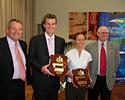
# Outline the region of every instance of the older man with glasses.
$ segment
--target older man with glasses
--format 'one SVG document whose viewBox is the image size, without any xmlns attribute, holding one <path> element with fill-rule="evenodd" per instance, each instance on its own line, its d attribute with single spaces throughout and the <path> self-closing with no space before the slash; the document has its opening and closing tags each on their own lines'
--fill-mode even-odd
<svg viewBox="0 0 125 100">
<path fill-rule="evenodd" d="M 109 31 L 107 27 L 105 26 L 100 26 L 97 32 L 98 40 L 96 42 L 89 44 L 86 46 L 86 50 L 91 53 L 93 61 L 90 64 L 90 75 L 92 79 L 92 82 L 88 91 L 88 100 L 98 100 L 98 96 L 100 95 L 100 100 L 110 100 L 111 92 L 115 82 L 116 73 L 115 73 L 118 66 L 120 62 L 119 49 L 117 45 L 113 43 L 109 43 L 108 41 L 108 37 Z"/>
</svg>

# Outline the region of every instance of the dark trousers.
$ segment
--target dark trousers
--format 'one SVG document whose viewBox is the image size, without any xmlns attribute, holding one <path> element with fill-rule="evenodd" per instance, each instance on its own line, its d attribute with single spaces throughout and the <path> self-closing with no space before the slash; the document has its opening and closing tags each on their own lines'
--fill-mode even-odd
<svg viewBox="0 0 125 100">
<path fill-rule="evenodd" d="M 75 88 L 72 83 L 67 82 L 65 92 L 66 100 L 85 100 L 86 92 L 87 89 L 85 88 L 81 88 L 83 89 L 79 88 Z"/>
<path fill-rule="evenodd" d="M 33 85 L 32 83 L 34 92 L 33 95 L 35 100 L 58 100 L 58 91 L 60 87 L 59 80 L 59 78 L 55 76 L 53 77 L 54 76 L 49 76 L 45 74 L 44 74 L 39 78 L 38 76 L 38 78 L 33 76 Z"/>
<path fill-rule="evenodd" d="M 34 91 L 33 96 L 34 99 L 32 100 L 36 99 L 34 100 L 58 100 L 58 91 L 57 90 L 49 89 L 48 90 L 48 91 L 43 89 L 43 92 L 40 93 L 40 91 Z M 42 93 L 45 92 L 47 93 Z"/>
<path fill-rule="evenodd" d="M 25 82 L 19 79 L 15 79 L 8 82 L 9 83 L 4 84 L 0 91 L 0 100 L 25 100 Z"/>
<path fill-rule="evenodd" d="M 95 85 L 91 90 L 89 87 L 88 92 L 88 100 L 98 100 L 99 94 L 100 96 L 100 100 L 110 100 L 111 93 L 112 92 L 108 90 L 106 83 L 106 76 L 99 76 L 98 74 L 97 79 Z"/>
</svg>

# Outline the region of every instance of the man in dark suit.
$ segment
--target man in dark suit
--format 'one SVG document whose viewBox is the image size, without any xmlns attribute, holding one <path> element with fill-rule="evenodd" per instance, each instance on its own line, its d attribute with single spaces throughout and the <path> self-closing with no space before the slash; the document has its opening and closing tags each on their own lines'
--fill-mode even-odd
<svg viewBox="0 0 125 100">
<path fill-rule="evenodd" d="M 105 26 L 100 26 L 97 33 L 98 39 L 98 41 L 91 43 L 86 46 L 86 49 L 91 53 L 93 61 L 90 64 L 90 74 L 92 81 L 92 82 L 89 89 L 88 94 L 88 100 L 98 100 L 99 94 L 100 96 L 100 100 L 110 100 L 111 92 L 115 82 L 116 74 L 116 70 L 120 62 L 119 49 L 119 48 L 116 44 L 112 43 L 111 43 L 107 40 L 108 38 L 108 34 L 109 32 L 107 27 Z"/>
<path fill-rule="evenodd" d="M 26 69 L 28 73 L 29 66 L 27 56 L 26 50 L 27 52 L 27 46 L 25 42 L 21 40 L 18 40 L 21 38 L 23 30 L 23 23 L 19 20 L 17 19 L 13 19 L 8 22 L 8 23 L 6 31 L 6 36 L 2 38 L 0 38 L 0 100 L 25 100 L 25 89 Z M 23 67 L 23 74 L 20 66 L 20 65 L 17 59 L 18 59 L 16 53 L 16 48 L 15 44 L 19 45 L 18 46 L 18 49 L 20 53 L 20 57 L 22 62 Z M 23 77 L 20 76 L 22 75 Z M 27 65 L 27 69 L 26 67 Z"/>
<path fill-rule="evenodd" d="M 36 36 L 33 37 L 30 42 L 29 49 L 29 54 L 30 62 L 32 69 L 32 78 L 33 82 L 32 82 L 34 93 L 35 100 L 57 100 L 58 98 L 58 91 L 60 87 L 60 82 L 59 77 L 53 75 L 48 69 L 49 65 L 49 61 L 50 55 L 57 54 L 63 54 L 64 51 L 65 41 L 64 39 L 55 35 L 54 34 L 56 27 L 57 23 L 57 19 L 55 15 L 53 14 L 46 14 L 43 19 L 43 20 L 42 24 L 45 29 L 45 32 L 40 35 Z"/>
</svg>

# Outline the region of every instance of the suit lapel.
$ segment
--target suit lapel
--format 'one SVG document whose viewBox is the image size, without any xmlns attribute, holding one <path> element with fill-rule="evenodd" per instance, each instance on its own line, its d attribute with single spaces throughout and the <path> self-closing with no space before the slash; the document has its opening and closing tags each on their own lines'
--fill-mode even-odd
<svg viewBox="0 0 125 100">
<path fill-rule="evenodd" d="M 58 43 L 56 35 L 55 38 L 55 55 L 57 53 Z"/>
<path fill-rule="evenodd" d="M 106 62 L 107 66 L 109 66 L 108 63 L 109 60 L 110 62 L 111 51 L 112 53 L 112 48 L 110 44 L 109 43 L 108 41 L 107 44 L 107 64 Z M 106 69 L 112 68 L 110 67 Z M 107 71 L 108 71 L 108 70 L 107 69 Z"/>
<path fill-rule="evenodd" d="M 8 65 L 10 65 L 13 69 L 13 62 L 11 52 L 7 41 L 7 37 L 5 37 L 3 41 L 3 52 L 6 52 L 4 53 L 7 58 L 6 60 L 8 61 Z"/>
<path fill-rule="evenodd" d="M 112 52 L 111 47 L 111 46 L 108 42 L 107 44 L 107 60 L 109 60 L 111 52 Z"/>
<path fill-rule="evenodd" d="M 26 48 L 20 40 L 19 43 L 22 49 L 24 54 L 26 53 Z"/>
<path fill-rule="evenodd" d="M 7 56 L 9 56 L 7 57 L 12 59 L 11 53 L 7 40 L 7 38 L 5 37 L 3 45 L 5 45 L 3 47 L 3 51 L 5 51 Z"/>
<path fill-rule="evenodd" d="M 47 42 L 45 36 L 45 34 L 42 34 L 40 41 L 41 39 L 41 45 L 44 47 L 42 48 L 46 50 L 45 51 L 49 57 L 49 50 L 48 52 Z"/>
<path fill-rule="evenodd" d="M 98 63 L 99 59 L 98 61 L 99 56 L 98 49 L 98 42 L 96 42 L 93 46 L 93 50 L 96 50 L 92 52 L 94 52 L 94 55 L 97 62 L 96 63 L 97 66 L 96 66 L 98 69 L 98 65 L 99 61 Z"/>
</svg>

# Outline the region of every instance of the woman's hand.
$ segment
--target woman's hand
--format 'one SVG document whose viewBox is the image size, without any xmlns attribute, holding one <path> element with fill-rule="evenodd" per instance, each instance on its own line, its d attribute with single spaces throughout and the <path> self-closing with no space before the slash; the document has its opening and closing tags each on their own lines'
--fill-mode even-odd
<svg viewBox="0 0 125 100">
<path fill-rule="evenodd" d="M 73 79 L 73 75 L 72 72 L 68 71 L 66 75 L 72 79 Z"/>
</svg>

